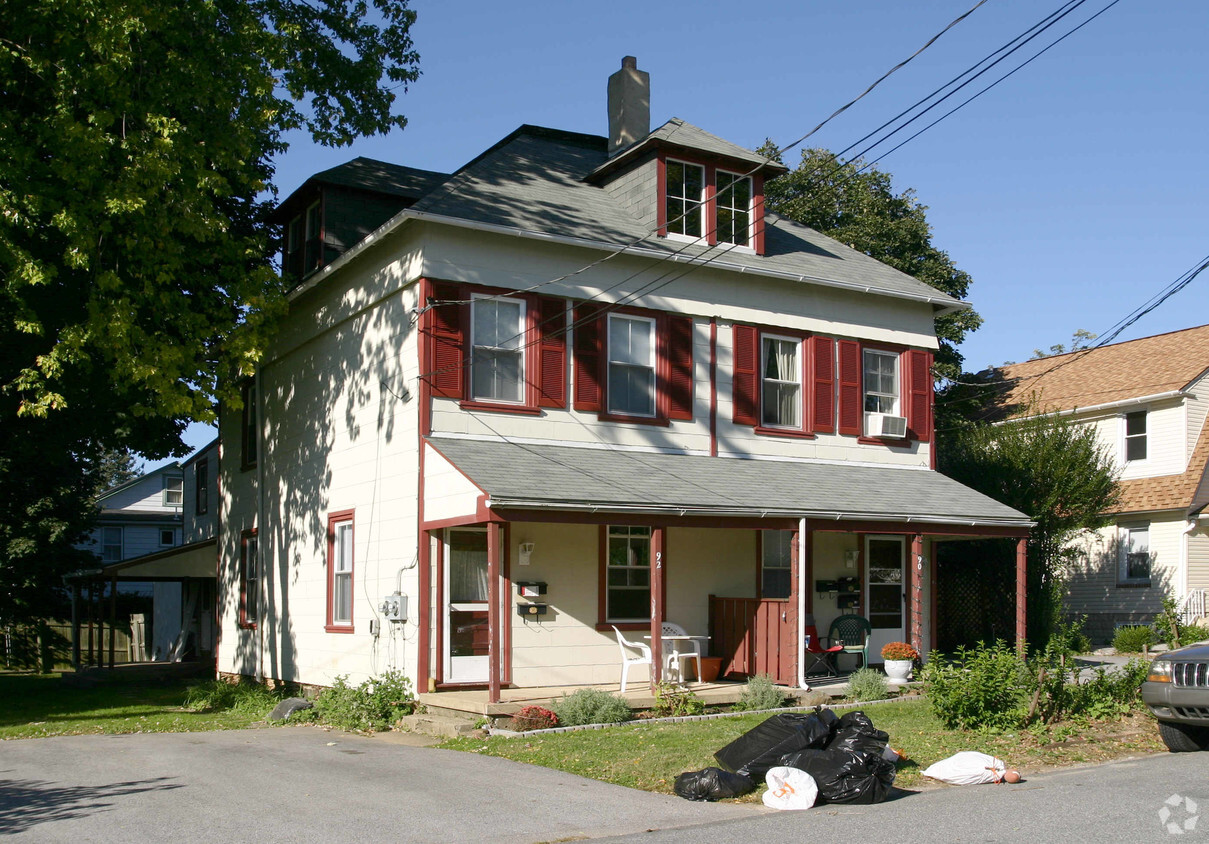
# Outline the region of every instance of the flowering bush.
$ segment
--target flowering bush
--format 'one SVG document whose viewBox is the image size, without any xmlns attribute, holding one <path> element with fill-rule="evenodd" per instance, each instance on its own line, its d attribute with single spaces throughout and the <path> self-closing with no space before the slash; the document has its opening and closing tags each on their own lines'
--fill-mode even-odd
<svg viewBox="0 0 1209 844">
<path fill-rule="evenodd" d="M 883 646 L 881 653 L 883 659 L 890 660 L 915 660 L 919 659 L 920 655 L 917 650 L 910 645 L 904 642 L 890 642 Z"/>
<path fill-rule="evenodd" d="M 512 727 L 518 731 L 524 731 L 557 727 L 559 721 L 558 716 L 550 710 L 536 705 L 529 705 L 520 709 L 512 718 Z"/>
</svg>

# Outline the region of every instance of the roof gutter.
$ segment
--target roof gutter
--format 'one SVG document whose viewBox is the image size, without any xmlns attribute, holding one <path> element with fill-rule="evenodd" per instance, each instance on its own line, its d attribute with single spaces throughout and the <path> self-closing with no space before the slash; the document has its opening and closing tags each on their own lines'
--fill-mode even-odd
<svg viewBox="0 0 1209 844">
<path fill-rule="evenodd" d="M 1078 407 L 1021 417 L 1016 417 L 993 424 L 1001 425 L 1024 421 L 1030 419 L 1054 417 L 1062 417 L 1121 408 L 1145 404 L 1166 399 L 1187 397 L 1191 394 L 1185 390 L 1172 390 L 1161 393 L 1082 407 Z"/>
<path fill-rule="evenodd" d="M 618 244 L 519 229 L 512 227 L 467 220 L 410 209 L 404 209 L 329 264 L 310 275 L 288 293 L 286 298 L 293 300 L 311 289 L 410 220 L 467 229 L 475 231 L 598 250 L 618 251 Z M 972 308 L 972 304 L 941 294 L 936 295 L 912 294 L 873 288 L 869 286 L 795 273 L 762 269 L 712 259 L 708 265 L 712 268 L 776 279 L 810 283 L 842 290 L 873 294 L 932 305 L 940 315 Z M 619 251 L 627 255 L 689 264 L 697 262 L 701 255 L 691 256 L 638 246 L 626 246 Z"/>
<path fill-rule="evenodd" d="M 846 520 L 900 522 L 913 524 L 954 525 L 973 527 L 1033 527 L 1036 523 L 1028 519 L 951 517 L 893 513 L 818 511 L 779 508 L 759 509 L 716 508 L 699 506 L 624 504 L 612 502 L 554 502 L 537 500 L 490 497 L 486 503 L 487 507 L 498 510 L 508 508 L 570 512 L 637 514 L 669 514 L 679 516 L 737 517 L 746 518 L 791 518 L 796 520 L 804 518 L 839 521 Z"/>
</svg>

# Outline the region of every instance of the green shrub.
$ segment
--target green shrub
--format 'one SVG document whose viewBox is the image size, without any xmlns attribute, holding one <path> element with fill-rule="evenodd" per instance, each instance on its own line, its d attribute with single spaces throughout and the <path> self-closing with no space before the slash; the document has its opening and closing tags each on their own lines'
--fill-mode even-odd
<svg viewBox="0 0 1209 844">
<path fill-rule="evenodd" d="M 981 645 L 972 649 L 960 648 L 950 659 L 935 653 L 922 672 L 928 699 L 935 714 L 949 729 L 976 729 L 982 727 L 997 729 L 1016 727 L 1024 721 L 1027 715 L 1030 692 L 1035 686 L 1035 680 L 1024 661 L 1014 648 L 1001 641 L 991 646 Z"/>
<path fill-rule="evenodd" d="M 1194 625 L 1186 626 L 1181 635 L 1181 644 L 1186 645 L 1209 641 L 1209 627 Z"/>
<path fill-rule="evenodd" d="M 196 712 L 206 712 L 229 711 L 245 713 L 259 713 L 268 714 L 285 695 L 284 691 L 272 691 L 262 684 L 243 680 L 237 683 L 216 679 L 187 687 L 183 708 Z"/>
<path fill-rule="evenodd" d="M 409 679 L 396 670 L 390 670 L 380 677 L 371 678 L 355 687 L 349 685 L 345 676 L 337 677 L 332 687 L 323 690 L 316 699 L 313 718 L 325 724 L 341 729 L 357 731 L 379 731 L 388 729 L 401 718 L 415 711 L 416 704 Z"/>
<path fill-rule="evenodd" d="M 1146 646 L 1153 644 L 1155 640 L 1155 635 L 1152 627 L 1140 625 L 1118 627 L 1114 634 L 1112 645 L 1118 652 L 1127 653 L 1135 653 L 1142 652 Z"/>
<path fill-rule="evenodd" d="M 651 711 L 658 717 L 677 717 L 703 714 L 705 710 L 705 703 L 695 694 L 683 686 L 665 681 L 658 684 L 655 690 L 655 704 Z"/>
<path fill-rule="evenodd" d="M 1092 649 L 1091 641 L 1084 631 L 1085 617 L 1081 617 L 1076 620 L 1056 624 L 1050 638 L 1050 647 L 1068 656 L 1089 653 Z"/>
<path fill-rule="evenodd" d="M 1062 710 L 1058 715 L 1091 718 L 1108 718 L 1124 714 L 1140 704 L 1140 685 L 1148 673 L 1149 665 L 1147 661 L 1135 658 L 1112 674 L 1101 668 L 1096 669 L 1091 679 L 1078 683 L 1066 684 L 1063 690 Z"/>
<path fill-rule="evenodd" d="M 564 695 L 552 708 L 563 726 L 575 726 L 587 724 L 599 724 L 620 723 L 633 719 L 632 711 L 625 699 L 599 689 L 580 689 L 568 696 Z"/>
<path fill-rule="evenodd" d="M 559 720 L 557 715 L 549 709 L 534 705 L 523 706 L 512 718 L 511 723 L 512 729 L 521 732 L 525 731 L 552 728 L 558 726 Z"/>
<path fill-rule="evenodd" d="M 759 674 L 750 677 L 741 694 L 740 698 L 734 705 L 734 709 L 742 711 L 756 711 L 780 708 L 785 704 L 785 692 L 777 686 L 769 675 Z"/>
<path fill-rule="evenodd" d="M 870 701 L 886 699 L 889 695 L 889 689 L 887 677 L 881 671 L 864 667 L 853 672 L 848 678 L 849 694 L 850 698 L 857 701 Z"/>
</svg>

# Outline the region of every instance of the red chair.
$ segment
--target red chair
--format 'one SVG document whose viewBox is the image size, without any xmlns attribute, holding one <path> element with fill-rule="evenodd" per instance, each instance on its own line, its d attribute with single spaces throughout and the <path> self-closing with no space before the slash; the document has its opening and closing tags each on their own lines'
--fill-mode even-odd
<svg viewBox="0 0 1209 844">
<path fill-rule="evenodd" d="M 827 647 L 823 646 L 821 638 L 818 633 L 813 614 L 807 613 L 804 619 L 805 650 L 808 666 L 804 672 L 807 677 L 821 666 L 826 675 L 838 675 L 838 669 L 836 663 L 836 655 L 845 651 L 842 643 Z"/>
</svg>

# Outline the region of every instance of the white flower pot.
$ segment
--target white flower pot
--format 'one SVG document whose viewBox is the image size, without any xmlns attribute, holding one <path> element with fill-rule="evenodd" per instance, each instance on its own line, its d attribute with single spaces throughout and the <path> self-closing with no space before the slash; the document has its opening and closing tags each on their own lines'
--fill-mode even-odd
<svg viewBox="0 0 1209 844">
<path fill-rule="evenodd" d="M 892 684 L 900 684 L 905 683 L 909 680 L 913 666 L 913 660 L 898 660 L 886 659 L 884 662 L 884 671 Z"/>
</svg>

